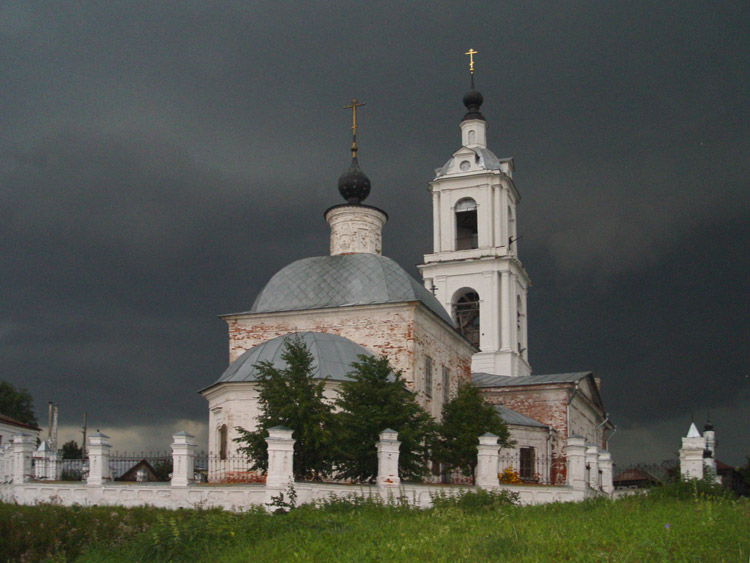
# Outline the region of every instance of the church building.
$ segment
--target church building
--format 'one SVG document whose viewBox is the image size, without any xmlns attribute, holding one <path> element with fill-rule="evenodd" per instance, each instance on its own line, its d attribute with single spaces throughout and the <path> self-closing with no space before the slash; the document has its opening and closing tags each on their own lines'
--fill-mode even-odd
<svg viewBox="0 0 750 563">
<path fill-rule="evenodd" d="M 527 329 L 527 293 L 531 281 L 518 256 L 517 209 L 521 198 L 513 180 L 513 158 L 499 158 L 487 147 L 488 124 L 480 110 L 484 98 L 475 88 L 471 63 L 472 88 L 462 99 L 467 110 L 460 123 L 461 146 L 436 173 L 429 185 L 433 212 L 433 250 L 419 267 L 424 282 L 418 282 L 394 261 L 382 255 L 381 232 L 389 216 L 381 209 L 364 204 L 372 185 L 357 161 L 356 122 L 357 99 L 352 101 L 352 159 L 349 168 L 339 179 L 339 191 L 346 202 L 329 208 L 324 215 L 330 227 L 330 255 L 300 259 L 279 270 L 268 282 L 247 311 L 222 316 L 228 325 L 230 365 L 217 381 L 201 391 L 209 404 L 209 451 L 223 458 L 236 452 L 235 427 L 255 428 L 258 411 L 255 364 L 263 360 L 284 367 L 280 357 L 286 338 L 297 333 L 314 356 L 318 377 L 326 379 L 326 396 L 332 400 L 358 354 L 387 356 L 423 408 L 438 420 L 443 404 L 455 394 L 459 384 L 474 382 L 507 423 L 516 445 L 502 453 L 516 460 L 515 465 L 522 478 L 550 483 L 564 481 L 564 445 L 568 435 L 581 435 L 597 452 L 606 448 L 607 436 L 614 428 L 605 411 L 599 391 L 599 381 L 589 372 L 533 376 L 529 361 Z"/>
</svg>

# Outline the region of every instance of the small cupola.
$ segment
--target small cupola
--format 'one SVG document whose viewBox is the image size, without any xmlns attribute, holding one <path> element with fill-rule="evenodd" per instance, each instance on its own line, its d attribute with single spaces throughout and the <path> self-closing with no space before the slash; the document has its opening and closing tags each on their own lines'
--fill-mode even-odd
<svg viewBox="0 0 750 563">
<path fill-rule="evenodd" d="M 486 131 L 487 127 L 487 123 L 480 109 L 483 102 L 483 95 L 475 88 L 474 67 L 474 63 L 473 56 L 478 52 L 471 49 L 465 54 L 470 56 L 470 90 L 466 92 L 463 98 L 464 105 L 467 110 L 461 122 L 460 126 L 462 133 L 462 146 L 470 148 L 478 147 L 483 148 L 487 147 Z"/>
<path fill-rule="evenodd" d="M 355 98 L 344 109 L 352 109 L 352 129 L 351 162 L 349 167 L 338 179 L 338 190 L 347 203 L 331 207 L 325 213 L 325 218 L 331 228 L 330 255 L 367 253 L 380 255 L 382 251 L 382 227 L 387 220 L 387 214 L 380 209 L 361 204 L 369 195 L 371 188 L 370 180 L 360 167 L 357 156 L 358 148 L 356 138 L 357 123 L 356 118 L 357 108 L 365 105 Z"/>
</svg>

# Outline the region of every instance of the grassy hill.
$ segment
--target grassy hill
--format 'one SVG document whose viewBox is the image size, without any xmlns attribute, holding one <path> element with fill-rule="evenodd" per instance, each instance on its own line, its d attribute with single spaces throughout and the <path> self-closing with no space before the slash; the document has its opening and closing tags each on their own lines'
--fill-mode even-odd
<svg viewBox="0 0 750 563">
<path fill-rule="evenodd" d="M 165 510 L 148 508 L 36 506 L 0 505 L 0 560 L 15 561 L 352 561 L 512 561 L 641 562 L 654 561 L 747 562 L 750 558 L 750 500 L 730 498 L 712 488 L 688 483 L 665 487 L 652 493 L 615 500 L 600 499 L 582 503 L 523 507 L 510 505 L 505 497 L 489 494 L 469 495 L 458 501 L 441 500 L 430 510 L 416 510 L 405 505 L 387 506 L 365 501 L 335 501 L 319 507 L 301 506 L 285 514 L 270 515 L 258 509 L 241 514 L 212 510 Z"/>
</svg>

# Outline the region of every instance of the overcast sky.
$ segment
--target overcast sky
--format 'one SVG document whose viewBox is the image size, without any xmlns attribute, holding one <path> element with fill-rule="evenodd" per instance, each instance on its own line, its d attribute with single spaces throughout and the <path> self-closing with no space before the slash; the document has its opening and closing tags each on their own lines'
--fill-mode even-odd
<svg viewBox="0 0 750 563">
<path fill-rule="evenodd" d="M 748 280 L 750 113 L 750 11 L 745 2 L 336 2 L 150 2 L 0 2 L 0 378 L 31 390 L 40 422 L 46 423 L 46 401 L 59 402 L 63 439 L 75 438 L 85 409 L 91 426 L 111 435 L 116 449 L 167 447 L 171 432 L 187 429 L 204 439 L 208 404 L 196 391 L 218 379 L 228 362 L 227 327 L 216 315 L 246 310 L 273 273 L 295 259 L 328 252 L 328 229 L 322 211 L 340 202 L 336 180 L 349 163 L 350 113 L 341 108 L 354 96 L 366 102 L 359 115 L 360 163 L 374 184 L 368 202 L 389 212 L 383 251 L 417 277 L 416 266 L 431 249 L 431 201 L 425 186 L 460 143 L 461 98 L 468 85 L 466 50 L 476 48 L 477 87 L 484 95 L 490 147 L 499 157 L 515 157 L 521 258 L 533 282 L 529 295 L 529 353 L 534 374 L 591 370 L 601 377 L 604 401 L 618 430 L 609 443 L 618 464 L 672 458 L 693 417 L 702 426 L 710 409 L 719 442 L 718 458 L 737 465 L 750 455 L 750 394 Z"/>
</svg>

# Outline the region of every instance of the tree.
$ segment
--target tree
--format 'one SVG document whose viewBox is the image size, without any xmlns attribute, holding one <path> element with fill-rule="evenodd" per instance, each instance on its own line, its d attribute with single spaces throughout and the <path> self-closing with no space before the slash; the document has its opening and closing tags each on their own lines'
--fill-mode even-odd
<svg viewBox="0 0 750 563">
<path fill-rule="evenodd" d="M 260 373 L 256 385 L 259 396 L 260 413 L 256 428 L 253 432 L 240 427 L 235 428 L 240 435 L 235 442 L 245 445 L 238 450 L 247 455 L 253 463 L 252 468 L 266 471 L 268 462 L 266 437 L 270 428 L 281 425 L 292 429 L 295 441 L 293 471 L 296 478 L 317 478 L 330 471 L 332 455 L 332 406 L 324 401 L 324 381 L 314 381 L 313 358 L 300 337 L 286 339 L 282 358 L 288 366 L 280 371 L 269 362 L 261 362 L 256 366 Z"/>
<path fill-rule="evenodd" d="M 401 443 L 399 458 L 399 476 L 410 480 L 423 478 L 428 472 L 429 448 L 435 436 L 435 426 L 431 416 L 418 405 L 413 394 L 406 388 L 401 373 L 393 370 L 386 357 L 375 358 L 359 355 L 359 361 L 352 364 L 353 371 L 348 374 L 353 380 L 342 383 L 336 405 L 341 409 L 336 415 L 338 444 L 336 466 L 340 477 L 362 481 L 371 481 L 376 477 L 378 468 L 376 444 L 382 431 L 388 428 L 396 430 Z"/>
<path fill-rule="evenodd" d="M 62 445 L 61 449 L 62 459 L 81 459 L 83 454 L 82 449 L 75 440 L 70 440 Z"/>
<path fill-rule="evenodd" d="M 11 383 L 4 381 L 0 381 L 0 413 L 25 424 L 35 426 L 37 425 L 37 420 L 34 413 L 32 395 L 24 388 L 16 389 Z"/>
<path fill-rule="evenodd" d="M 450 469 L 459 469 L 464 475 L 473 477 L 477 462 L 477 451 L 478 437 L 483 434 L 489 432 L 498 436 L 500 447 L 511 446 L 508 429 L 500 416 L 491 405 L 485 403 L 481 391 L 473 385 L 467 383 L 460 386 L 455 397 L 443 405 L 442 414 L 442 421 L 439 427 L 439 438 L 434 449 L 434 457 L 442 462 Z"/>
</svg>

